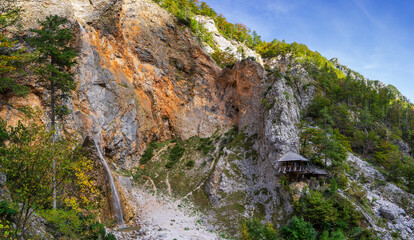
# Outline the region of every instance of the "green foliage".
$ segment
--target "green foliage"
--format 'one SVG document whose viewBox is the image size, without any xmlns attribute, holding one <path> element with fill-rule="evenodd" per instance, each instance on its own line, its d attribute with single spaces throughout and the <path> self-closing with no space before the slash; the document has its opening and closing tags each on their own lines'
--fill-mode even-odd
<svg viewBox="0 0 414 240">
<path fill-rule="evenodd" d="M 0 202 L 0 215 L 2 219 L 4 218 L 8 220 L 12 220 L 10 219 L 17 214 L 16 210 L 13 208 L 11 206 L 9 202 L 3 200 L 1 201 Z"/>
<path fill-rule="evenodd" d="M 246 221 L 242 224 L 241 231 L 241 239 L 244 240 L 270 240 L 277 239 L 277 231 L 276 231 L 271 223 L 262 224 L 259 220 L 255 219 L 251 221 Z"/>
<path fill-rule="evenodd" d="M 183 155 L 185 151 L 185 149 L 178 143 L 174 145 L 174 146 L 170 151 L 170 152 L 168 156 L 168 160 L 169 160 L 166 165 L 167 168 L 171 168 L 180 160 Z"/>
<path fill-rule="evenodd" d="M 74 210 L 60 210 L 50 210 L 40 211 L 41 215 L 48 223 L 53 232 L 52 232 L 54 236 L 60 239 L 64 238 L 67 239 L 92 239 L 113 240 L 117 238 L 112 234 L 107 234 L 103 224 L 97 222 L 94 215 L 85 215 L 81 213 Z"/>
<path fill-rule="evenodd" d="M 344 146 L 347 151 L 351 150 L 387 170 L 389 179 L 410 191 L 414 190 L 408 186 L 413 185 L 411 176 L 413 172 L 414 159 L 410 157 L 404 157 L 395 143 L 402 140 L 408 143 L 410 147 L 414 147 L 414 137 L 411 137 L 414 127 L 414 105 L 395 98 L 398 93 L 393 87 L 382 88 L 374 83 L 353 79 L 349 73 L 346 77 L 328 61 L 317 53 L 312 53 L 306 48 L 295 49 L 290 46 L 279 44 L 286 47 L 297 58 L 317 82 L 317 93 L 313 101 L 309 106 L 304 116 L 307 121 L 317 125 L 332 136 L 333 134 L 339 137 L 342 143 L 347 142 Z M 341 152 L 341 146 L 333 142 L 332 149 L 329 154 L 334 158 L 342 158 L 336 153 Z M 359 74 L 353 73 L 361 78 Z M 406 181 L 401 180 L 403 176 Z M 310 147 L 309 144 L 304 150 Z"/>
<path fill-rule="evenodd" d="M 356 210 L 354 206 L 350 202 L 339 195 L 335 194 L 329 198 L 333 201 L 333 206 L 338 214 L 338 216 L 334 223 L 336 227 L 345 231 L 346 229 L 347 231 L 350 226 L 356 226 L 360 225 L 360 221 L 362 217 L 361 213 Z"/>
<path fill-rule="evenodd" d="M 17 238 L 19 231 L 13 231 L 13 227 L 12 223 L 13 219 L 17 214 L 17 212 L 12 205 L 12 204 L 6 201 L 2 200 L 1 202 L 0 200 L 0 238 L 3 239 L 17 239 Z"/>
<path fill-rule="evenodd" d="M 41 216 L 50 224 L 51 228 L 55 231 L 53 235 L 60 235 L 60 238 L 64 236 L 70 238 L 75 238 L 79 233 L 83 231 L 83 222 L 79 217 L 77 212 L 73 210 L 69 210 L 69 211 L 57 209 L 58 210 L 48 210 L 41 212 Z"/>
<path fill-rule="evenodd" d="M 222 14 L 218 14 L 204 2 L 199 3 L 198 1 L 188 0 L 154 0 L 154 1 L 177 17 L 179 23 L 189 26 L 194 34 L 202 41 L 214 48 L 214 43 L 212 40 L 212 35 L 208 32 L 194 20 L 194 16 L 197 15 L 207 16 L 213 19 L 219 32 L 226 38 L 242 42 L 251 48 L 253 48 L 262 43 L 261 37 L 255 32 L 252 33 L 246 26 L 240 23 L 235 24 L 228 22 L 226 18 Z"/>
<path fill-rule="evenodd" d="M 295 215 L 292 220 L 285 226 L 280 229 L 280 235 L 283 239 L 288 240 L 298 240 L 307 239 L 312 240 L 316 239 L 316 232 L 311 223 L 304 221 L 303 218 L 297 218 Z"/>
<path fill-rule="evenodd" d="M 53 16 L 49 16 L 43 21 L 39 21 L 40 29 L 33 29 L 29 30 L 35 35 L 27 40 L 36 50 L 37 57 L 36 60 L 36 65 L 34 72 L 38 75 L 40 84 L 50 91 L 50 97 L 51 119 L 52 129 L 55 125 L 55 109 L 58 103 L 57 101 L 67 98 L 70 93 L 76 88 L 76 84 L 73 78 L 73 73 L 70 69 L 77 63 L 74 59 L 78 54 L 70 44 L 74 37 L 72 30 L 67 26 L 69 23 L 67 19 L 54 15 Z"/>
<path fill-rule="evenodd" d="M 186 167 L 187 167 L 191 168 L 195 166 L 195 161 L 194 160 L 190 160 L 186 163 Z"/>
<path fill-rule="evenodd" d="M 8 127 L 2 119 L 0 122 L 0 131 L 2 136 L 0 140 L 0 171 L 6 175 L 7 179 L 7 187 L 15 204 L 14 208 L 17 213 L 13 220 L 15 228 L 15 232 L 21 231 L 24 237 L 32 220 L 31 216 L 35 213 L 43 209 L 49 209 L 51 205 L 53 188 L 53 178 L 55 177 L 57 189 L 66 190 L 70 192 L 70 196 L 63 193 L 60 195 L 61 203 L 71 203 L 66 206 L 78 211 L 82 208 L 93 210 L 93 203 L 97 200 L 91 194 L 96 194 L 97 192 L 86 173 L 92 169 L 83 155 L 83 153 L 74 139 L 60 139 L 54 142 L 52 140 L 52 133 L 45 130 L 45 127 L 32 123 L 26 126 L 20 123 L 15 127 Z M 57 168 L 54 176 L 50 169 L 54 160 Z"/>
<path fill-rule="evenodd" d="M 356 227 L 351 230 L 349 235 L 349 239 L 360 240 L 378 240 L 379 238 L 375 236 L 375 235 L 372 230 L 366 229 L 362 229 L 358 227 Z"/>
<path fill-rule="evenodd" d="M 265 98 L 264 97 L 261 101 L 261 103 L 266 110 L 269 110 L 273 108 L 274 104 L 275 103 L 269 103 L 269 101 Z"/>
<path fill-rule="evenodd" d="M 342 232 L 343 231 L 337 230 L 339 231 L 332 231 L 330 234 L 329 231 L 323 231 L 319 239 L 322 240 L 346 240 L 346 238 Z"/>
<path fill-rule="evenodd" d="M 281 185 L 284 190 L 289 191 L 290 189 L 290 185 L 288 180 L 286 176 L 284 175 L 282 176 L 281 176 L 279 180 L 279 184 Z"/>
<path fill-rule="evenodd" d="M 301 197 L 295 205 L 295 213 L 311 223 L 315 228 L 317 230 L 321 232 L 325 231 L 329 232 L 339 230 L 347 232 L 351 229 L 359 226 L 362 217 L 361 213 L 357 211 L 353 205 L 348 201 L 331 189 L 326 189 L 328 190 L 324 193 L 317 191 L 311 191 L 307 194 Z M 340 235 L 339 233 L 335 233 L 334 236 Z M 327 237 L 329 237 L 328 233 Z"/>
<path fill-rule="evenodd" d="M 323 229 L 334 222 L 337 217 L 337 213 L 334 208 L 332 201 L 326 200 L 320 192 L 316 191 L 311 191 L 306 197 L 302 198 L 300 207 L 295 210 L 302 215 L 304 219 L 310 222 L 318 229 Z"/>
<path fill-rule="evenodd" d="M 200 24 L 194 19 L 190 19 L 189 26 L 191 30 L 200 41 L 205 43 L 214 49 L 215 48 L 215 44 L 214 42 L 212 33 L 207 31 L 207 30 L 204 26 Z"/>
<path fill-rule="evenodd" d="M 305 156 L 313 162 L 318 165 L 323 166 L 324 159 L 328 159 L 331 160 L 332 164 L 331 168 L 335 168 L 343 165 L 347 157 L 347 153 L 350 149 L 349 143 L 339 131 L 338 129 L 331 130 L 325 131 L 319 128 L 307 127 L 302 127 L 302 130 L 300 134 L 301 148 L 301 154 Z"/>
<path fill-rule="evenodd" d="M 0 94 L 14 94 L 18 96 L 25 96 L 29 91 L 28 87 L 25 86 L 24 78 L 24 70 L 31 58 L 30 54 L 26 53 L 26 49 L 16 46 L 19 41 L 14 41 L 8 37 L 9 34 L 6 28 L 13 25 L 16 26 L 20 18 L 21 9 L 16 6 L 15 0 L 5 0 L 0 3 Z"/>
<path fill-rule="evenodd" d="M 154 150 L 158 149 L 157 148 L 157 146 L 156 142 L 152 141 L 144 152 L 141 157 L 140 164 L 146 164 L 154 155 Z"/>
<path fill-rule="evenodd" d="M 20 21 L 20 17 L 22 10 L 21 8 L 17 6 L 16 2 L 18 1 L 14 0 L 2 0 L 0 3 L 0 32 L 3 32 L 7 27 L 15 25 Z"/>
<path fill-rule="evenodd" d="M 198 147 L 197 148 L 198 151 L 202 151 L 202 153 L 206 155 L 207 154 L 210 152 L 215 150 L 215 147 L 213 141 L 212 142 L 211 138 L 200 138 L 200 143 Z"/>
<path fill-rule="evenodd" d="M 226 52 L 227 51 L 216 50 L 215 52 L 211 54 L 211 56 L 217 64 L 218 65 L 223 68 L 230 67 L 232 67 L 237 61 L 233 54 Z"/>
</svg>

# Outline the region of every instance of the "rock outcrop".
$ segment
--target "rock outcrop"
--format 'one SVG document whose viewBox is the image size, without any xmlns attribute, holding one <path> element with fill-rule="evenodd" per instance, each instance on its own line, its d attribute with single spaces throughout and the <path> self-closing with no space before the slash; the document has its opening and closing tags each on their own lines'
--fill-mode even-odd
<svg viewBox="0 0 414 240">
<path fill-rule="evenodd" d="M 387 183 L 384 176 L 370 164 L 351 154 L 349 154 L 348 161 L 354 169 L 354 173 L 349 177 L 366 192 L 366 198 L 370 201 L 369 205 L 374 215 L 370 216 L 378 221 L 375 223 L 382 222 L 378 219 L 383 218 L 387 220 L 387 225 L 379 225 L 374 227 L 382 233 L 382 239 L 393 239 L 391 235 L 392 232 L 399 232 L 403 239 L 410 239 L 414 232 L 414 219 L 412 214 L 414 211 L 414 195 L 403 191 L 398 187 L 391 183 Z"/>
<path fill-rule="evenodd" d="M 236 59 L 241 60 L 245 58 L 251 58 L 255 59 L 258 63 L 262 65 L 264 64 L 261 56 L 256 52 L 248 47 L 244 44 L 233 40 L 229 40 L 220 34 L 215 24 L 214 20 L 209 17 L 198 15 L 194 17 L 198 23 L 203 25 L 209 33 L 210 32 L 213 36 L 213 40 L 217 49 L 224 51 L 228 53 L 233 55 Z M 204 43 L 203 47 L 207 53 L 212 54 L 215 50 L 208 45 Z"/>
<path fill-rule="evenodd" d="M 260 56 L 246 48 L 247 56 L 253 56 L 258 62 L 248 59 L 237 63 L 231 68 L 222 70 L 199 45 L 188 28 L 180 24 L 168 13 L 153 2 L 142 0 L 104 1 L 89 1 L 83 0 L 61 1 L 54 0 L 44 1 L 21 1 L 21 6 L 29 11 L 23 20 L 26 29 L 37 27 L 35 19 L 41 19 L 50 14 L 57 14 L 68 18 L 76 32 L 77 38 L 76 45 L 79 51 L 78 64 L 74 70 L 78 88 L 66 103 L 72 113 L 62 123 L 67 132 L 82 137 L 90 136 L 98 140 L 104 151 L 106 159 L 112 159 L 114 168 L 130 169 L 139 165 L 140 156 L 152 140 L 162 141 L 173 138 L 186 139 L 192 136 L 209 137 L 218 129 L 227 129 L 236 124 L 248 143 L 229 149 L 212 171 L 206 188 L 211 200 L 218 199 L 224 200 L 216 208 L 237 204 L 243 207 L 242 215 L 253 215 L 259 212 L 269 219 L 285 220 L 282 213 L 293 211 L 287 202 L 288 197 L 279 186 L 274 167 L 277 157 L 288 150 L 298 149 L 298 131 L 296 127 L 300 120 L 300 109 L 306 107 L 313 93 L 311 87 L 306 90 L 303 86 L 311 81 L 304 70 L 290 59 L 274 58 L 269 65 L 274 69 L 283 70 L 283 75 L 267 74 L 263 67 Z M 230 42 L 221 36 L 210 20 L 199 17 L 199 21 L 203 22 L 214 34 L 219 47 L 233 49 L 237 55 L 238 43 Z M 32 96 L 40 100 L 32 102 L 41 109 L 47 97 L 40 89 Z M 231 217 L 235 212 L 229 211 L 224 217 Z M 306 81 L 290 81 L 301 78 Z M 124 202 L 131 198 L 125 195 Z M 288 70 L 288 65 L 294 66 Z"/>
<path fill-rule="evenodd" d="M 64 124 L 66 131 L 84 136 L 98 136 L 105 149 L 105 154 L 111 157 L 123 168 L 130 168 L 138 163 L 139 157 L 148 143 L 154 140 L 164 140 L 172 137 L 185 139 L 193 135 L 209 136 L 220 126 L 230 125 L 232 121 L 224 112 L 217 94 L 215 82 L 221 71 L 208 54 L 197 44 L 188 28 L 178 25 L 171 15 L 154 3 L 142 0 L 106 1 L 88 1 L 84 0 L 64 1 L 32 1 L 21 1 L 22 8 L 29 10 L 22 21 L 27 29 L 37 27 L 35 19 L 41 19 L 50 14 L 56 14 L 69 18 L 78 33 L 77 45 L 79 50 L 78 65 L 74 70 L 78 89 L 67 104 L 71 111 Z M 47 97 L 40 92 L 38 98 L 43 99 Z"/>
<path fill-rule="evenodd" d="M 113 170 L 135 171 L 140 165 L 140 157 L 151 141 L 163 141 L 173 139 L 187 140 L 187 147 L 197 153 L 185 153 L 180 168 L 166 172 L 164 160 L 160 156 L 174 146 L 174 142 L 168 142 L 156 152 L 152 160 L 156 174 L 146 176 L 144 184 L 152 185 L 154 192 L 165 190 L 168 195 L 182 198 L 173 203 L 167 202 L 160 207 L 181 217 L 178 207 L 182 199 L 190 199 L 200 205 L 208 203 L 209 217 L 203 218 L 203 222 L 210 222 L 210 230 L 237 229 L 241 217 L 259 217 L 283 225 L 294 208 L 290 205 L 291 196 L 281 187 L 275 168 L 278 158 L 288 151 L 300 151 L 299 127 L 302 111 L 311 103 L 315 90 L 315 82 L 300 63 L 288 55 L 262 60 L 258 54 L 242 44 L 228 40 L 220 35 L 213 21 L 207 17 L 196 16 L 196 20 L 212 33 L 219 50 L 232 52 L 240 61 L 228 68 L 221 69 L 209 55 L 214 51 L 206 46 L 201 47 L 188 28 L 152 1 L 142 0 L 26 0 L 19 3 L 27 11 L 22 21 L 25 29 L 37 27 L 36 19 L 42 19 L 51 13 L 69 18 L 76 33 L 75 44 L 79 53 L 77 66 L 73 69 L 78 88 L 66 103 L 71 112 L 61 124 L 66 132 L 82 138 L 91 137 L 98 141 Z M 146 229 L 136 233 L 149 239 L 180 236 L 178 228 L 171 227 L 172 231 L 164 231 L 164 227 L 171 222 L 153 223 L 164 217 L 159 214 L 150 217 L 147 213 L 155 214 L 153 210 L 145 213 L 146 204 L 157 207 L 155 198 L 133 184 L 130 177 L 116 176 L 127 221 L 144 223 Z M 407 199 L 413 202 L 413 196 L 405 193 L 394 185 L 387 185 L 372 191 L 366 186 L 367 198 L 373 202 L 373 210 L 377 217 L 384 217 L 390 221 L 388 229 L 400 230 L 405 237 L 412 233 L 414 224 L 408 213 L 413 211 L 413 206 L 401 207 Z M 44 123 L 47 115 L 45 104 L 48 96 L 34 84 L 27 99 L 13 97 L 5 99 L 17 107 L 30 106 L 41 110 Z M 351 155 L 348 160 L 361 170 L 354 176 L 356 182 L 361 172 L 383 182 L 384 177 L 377 171 L 355 156 Z M 16 122 L 19 118 L 13 109 L 5 107 L 0 110 L 0 115 L 10 122 Z M 193 144 L 200 144 L 201 138 L 211 139 L 211 152 L 201 154 Z M 197 225 L 191 222 L 191 230 L 185 236 L 191 237 L 196 234 Z M 349 70 L 333 59 L 334 66 L 345 72 Z M 207 239 L 215 237 L 203 229 L 203 233 Z M 392 192 L 390 199 L 383 197 L 385 191 Z M 171 188 L 176 189 L 180 194 L 171 193 Z M 229 130 L 234 124 L 239 130 Z M 243 48 L 244 56 L 240 53 L 239 48 Z M 103 172 L 98 166 L 97 173 Z M 97 180 L 106 181 L 102 176 Z M 154 225 L 162 229 L 156 231 Z"/>
</svg>

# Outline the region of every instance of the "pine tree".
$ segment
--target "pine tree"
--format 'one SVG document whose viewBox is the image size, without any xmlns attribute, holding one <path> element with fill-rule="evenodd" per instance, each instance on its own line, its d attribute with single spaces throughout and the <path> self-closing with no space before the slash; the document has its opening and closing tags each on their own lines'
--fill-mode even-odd
<svg viewBox="0 0 414 240">
<path fill-rule="evenodd" d="M 56 127 L 55 118 L 58 101 L 68 97 L 71 92 L 76 89 L 76 84 L 73 79 L 73 74 L 70 69 L 76 64 L 75 58 L 77 54 L 73 47 L 70 46 L 71 41 L 74 37 L 71 29 L 67 26 L 69 23 L 67 19 L 59 16 L 53 15 L 54 16 L 49 16 L 43 21 L 39 21 L 40 29 L 31 29 L 30 31 L 36 35 L 28 40 L 31 45 L 36 48 L 38 56 L 37 58 L 35 71 L 39 78 L 39 82 L 50 92 L 50 113 L 51 129 L 54 133 L 53 141 L 55 141 L 56 135 Z M 56 188 L 54 185 L 53 206 L 56 210 Z M 53 168 L 55 171 L 55 161 L 53 161 Z"/>
</svg>

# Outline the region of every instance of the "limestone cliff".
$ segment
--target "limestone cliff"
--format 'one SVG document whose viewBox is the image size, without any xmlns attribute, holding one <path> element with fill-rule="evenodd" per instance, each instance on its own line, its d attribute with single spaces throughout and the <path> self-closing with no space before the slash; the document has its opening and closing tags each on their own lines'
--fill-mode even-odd
<svg viewBox="0 0 414 240">
<path fill-rule="evenodd" d="M 34 1 L 20 2 L 27 13 L 23 22 L 26 27 L 36 27 L 36 20 L 52 13 L 64 16 L 71 20 L 78 33 L 77 47 L 80 53 L 75 71 L 78 89 L 67 104 L 72 112 L 63 125 L 69 133 L 76 133 L 82 136 L 98 136 L 105 149 L 105 153 L 113 158 L 120 167 L 129 168 L 138 164 L 139 156 L 145 148 L 146 144 L 154 140 L 163 140 L 173 137 L 185 139 L 193 135 L 210 136 L 218 126 L 230 125 L 233 120 L 224 114 L 224 106 L 217 95 L 215 81 L 221 70 L 196 42 L 187 28 L 176 24 L 172 16 L 152 2 L 127 0 L 123 1 Z M 35 98 L 46 99 L 41 91 Z"/>
<path fill-rule="evenodd" d="M 146 0 L 25 0 L 18 3 L 26 10 L 23 22 L 25 29 L 37 27 L 36 19 L 41 19 L 50 14 L 65 16 L 70 20 L 77 37 L 75 44 L 79 53 L 77 66 L 73 69 L 78 88 L 66 103 L 71 112 L 61 124 L 61 133 L 77 135 L 81 140 L 90 137 L 98 140 L 116 175 L 118 187 L 121 191 L 127 218 L 136 217 L 132 220 L 147 228 L 141 235 L 148 235 L 148 239 L 160 239 L 155 229 L 174 228 L 175 219 L 164 221 L 161 213 L 157 214 L 151 208 L 152 217 L 144 210 L 151 206 L 156 206 L 178 216 L 177 207 L 187 200 L 206 215 L 200 221 L 211 230 L 236 232 L 243 217 L 259 217 L 280 225 L 285 224 L 293 210 L 290 194 L 281 185 L 275 169 L 278 160 L 286 151 L 300 151 L 299 140 L 301 113 L 311 102 L 316 91 L 315 82 L 299 61 L 288 55 L 262 60 L 259 55 L 251 50 L 246 49 L 248 56 L 253 56 L 257 61 L 251 58 L 239 61 L 231 67 L 221 69 L 208 54 L 209 49 L 199 43 L 188 28 L 152 1 Z M 48 95 L 34 84 L 27 99 L 11 98 L 5 99 L 17 107 L 26 106 L 39 108 L 42 112 L 43 123 L 47 124 L 46 102 Z M 214 33 L 216 43 L 222 48 L 229 46 L 239 58 L 236 51 L 239 43 L 229 41 L 219 34 L 211 19 L 199 16 L 197 20 Z M 172 168 L 166 167 L 172 150 L 177 146 L 183 147 L 183 158 Z M 153 157 L 143 166 L 141 156 L 151 142 L 157 142 Z M 7 121 L 14 122 L 19 118 L 13 109 L 3 108 L 0 113 Z M 176 200 L 161 205 L 148 191 L 165 195 Z M 177 227 L 177 233 L 164 235 L 173 238 L 181 235 Z M 205 230 L 205 239 L 213 238 L 212 234 Z M 136 236 L 121 234 L 120 238 L 128 239 Z M 184 237 L 192 238 L 192 229 Z M 409 234 L 410 227 L 403 230 Z"/>
<path fill-rule="evenodd" d="M 313 91 L 302 92 L 298 86 L 288 86 L 284 77 L 268 75 L 261 65 L 251 60 L 245 60 L 228 69 L 222 70 L 201 47 L 187 27 L 179 24 L 171 15 L 154 3 L 146 0 L 100 1 L 75 0 L 67 1 L 50 0 L 46 1 L 31 0 L 19 2 L 26 11 L 23 21 L 25 29 L 37 27 L 36 19 L 41 19 L 50 14 L 56 14 L 69 18 L 77 36 L 76 45 L 79 52 L 78 65 L 73 69 L 78 88 L 66 103 L 72 113 L 61 123 L 67 134 L 75 134 L 82 138 L 89 136 L 97 139 L 103 147 L 105 155 L 111 159 L 117 168 L 129 169 L 139 166 L 139 160 L 141 155 L 151 141 L 164 141 L 172 138 L 187 139 L 192 136 L 209 137 L 218 129 L 228 129 L 233 125 L 238 125 L 245 135 L 253 138 L 249 152 L 255 151 L 259 154 L 252 157 L 242 157 L 241 167 L 246 170 L 247 181 L 241 184 L 249 199 L 255 198 L 253 194 L 262 188 L 271 193 L 252 201 L 252 206 L 265 200 L 273 203 L 265 206 L 270 220 L 276 208 L 290 211 L 280 207 L 286 200 L 280 200 L 278 182 L 275 176 L 274 166 L 276 158 L 286 150 L 298 148 L 298 133 L 295 126 L 299 121 L 299 109 L 305 106 Z M 220 184 L 230 191 L 236 191 L 223 181 L 227 167 L 222 168 L 219 162 L 211 171 L 218 176 L 217 182 L 210 184 L 210 198 L 214 199 L 221 190 L 216 191 L 214 186 Z M 20 101 L 43 109 L 48 96 L 40 89 L 33 85 L 34 91 L 28 96 L 34 101 L 8 99 L 15 102 Z M 290 61 L 286 59 L 275 59 L 272 68 L 286 68 Z M 1 114 L 10 120 L 16 118 L 6 107 Z M 305 74 L 299 68 L 289 73 L 298 78 Z M 307 96 L 296 99 L 297 92 Z M 44 120 L 48 113 L 43 110 Z M 248 163 L 248 158 L 256 163 Z"/>
</svg>

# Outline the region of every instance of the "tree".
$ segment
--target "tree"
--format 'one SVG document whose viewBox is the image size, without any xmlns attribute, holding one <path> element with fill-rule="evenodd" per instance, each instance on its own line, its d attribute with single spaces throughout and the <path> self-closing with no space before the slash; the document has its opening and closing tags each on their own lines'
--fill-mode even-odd
<svg viewBox="0 0 414 240">
<path fill-rule="evenodd" d="M 315 191 L 310 191 L 310 193 L 304 196 L 300 200 L 300 204 L 297 205 L 295 211 L 301 215 L 305 220 L 310 222 L 315 228 L 319 229 L 323 229 L 328 226 L 332 225 L 332 224 L 337 218 L 337 212 L 333 205 L 332 201 L 323 199 L 324 197 L 321 192 Z"/>
<path fill-rule="evenodd" d="M 251 221 L 247 221 L 242 224 L 241 231 L 241 239 L 244 240 L 270 240 L 277 239 L 277 233 L 272 224 L 270 223 L 262 224 L 259 220 L 255 219 Z"/>
<path fill-rule="evenodd" d="M 55 15 L 53 16 L 48 16 L 45 21 L 39 21 L 40 29 L 31 29 L 31 32 L 35 33 L 35 36 L 29 39 L 29 43 L 36 48 L 38 56 L 35 71 L 39 77 L 39 82 L 50 92 L 50 105 L 51 111 L 50 118 L 52 130 L 55 130 L 55 117 L 57 101 L 64 98 L 67 98 L 71 91 L 76 90 L 76 84 L 73 79 L 73 74 L 70 69 L 77 63 L 74 59 L 78 54 L 70 44 L 74 36 L 71 29 L 66 27 L 69 23 L 67 19 Z"/>
<path fill-rule="evenodd" d="M 72 165 L 76 163 L 73 158 L 73 144 L 65 140 L 52 143 L 51 133 L 44 131 L 43 127 L 33 124 L 27 127 L 20 123 L 15 127 L 7 127 L 4 120 L 0 118 L 0 158 L 1 172 L 7 176 L 7 186 L 11 193 L 11 197 L 16 204 L 17 214 L 14 219 L 16 228 L 16 234 L 19 232 L 24 235 L 31 223 L 33 213 L 38 210 L 43 208 L 51 200 L 52 192 L 51 184 L 53 180 L 50 171 L 50 167 L 52 156 L 56 163 L 56 173 L 57 187 L 68 179 Z"/>
<path fill-rule="evenodd" d="M 24 119 L 30 124 L 24 125 L 20 123 L 15 127 L 7 126 L 6 122 L 0 118 L 0 172 L 6 175 L 6 185 L 12 200 L 11 204 L 0 202 L 0 224 L 7 225 L 11 239 L 30 239 L 37 237 L 29 235 L 28 229 L 33 227 L 34 214 L 42 216 L 48 223 L 51 233 L 56 232 L 57 238 L 74 239 L 98 239 L 98 235 L 102 235 L 100 239 L 112 239 L 103 237 L 105 232 L 102 225 L 97 223 L 96 218 L 101 199 L 101 193 L 92 174 L 93 162 L 85 157 L 88 149 L 73 138 L 61 138 L 53 142 L 53 133 L 46 131 L 45 127 L 34 123 L 28 119 Z M 53 179 L 56 179 L 56 186 L 64 192 L 59 196 L 64 207 L 58 210 L 52 210 L 50 206 L 53 194 Z M 53 159 L 56 163 L 56 173 L 54 178 L 50 168 Z M 0 226 L 0 238 L 4 239 L 4 233 Z"/>
<path fill-rule="evenodd" d="M 298 240 L 307 239 L 312 240 L 316 239 L 316 232 L 311 223 L 304 221 L 303 218 L 297 218 L 295 215 L 292 220 L 285 226 L 281 228 L 280 233 L 280 234 L 283 239 L 290 240 Z"/>
<path fill-rule="evenodd" d="M 36 63 L 35 71 L 39 78 L 39 82 L 50 92 L 50 113 L 51 129 L 53 133 L 56 132 L 55 116 L 57 107 L 58 100 L 67 98 L 71 91 L 76 88 L 76 84 L 73 79 L 73 74 L 70 69 L 77 63 L 74 59 L 77 55 L 76 51 L 70 45 L 73 35 L 72 30 L 66 26 L 69 24 L 68 19 L 54 15 L 53 16 L 49 16 L 43 21 L 39 21 L 40 29 L 30 29 L 36 35 L 28 39 L 30 44 L 35 47 L 38 55 Z M 56 187 L 54 187 L 53 207 L 56 208 Z M 55 141 L 55 133 L 53 135 L 53 141 Z M 53 167 L 55 170 L 55 162 L 53 162 Z"/>
<path fill-rule="evenodd" d="M 21 9 L 16 6 L 14 0 L 5 0 L 0 2 L 0 94 L 15 94 L 19 96 L 25 96 L 29 90 L 23 83 L 23 71 L 27 63 L 30 59 L 30 55 L 26 53 L 24 48 L 16 48 L 16 41 L 14 41 L 9 37 L 10 33 L 7 31 L 7 27 L 16 26 L 20 16 Z M 6 103 L 0 102 L 4 104 Z"/>
<path fill-rule="evenodd" d="M 320 237 L 320 240 L 346 240 L 346 238 L 342 232 L 343 231 L 338 230 L 336 231 L 334 231 L 329 234 L 329 231 L 323 231 L 323 232 Z"/>
</svg>

